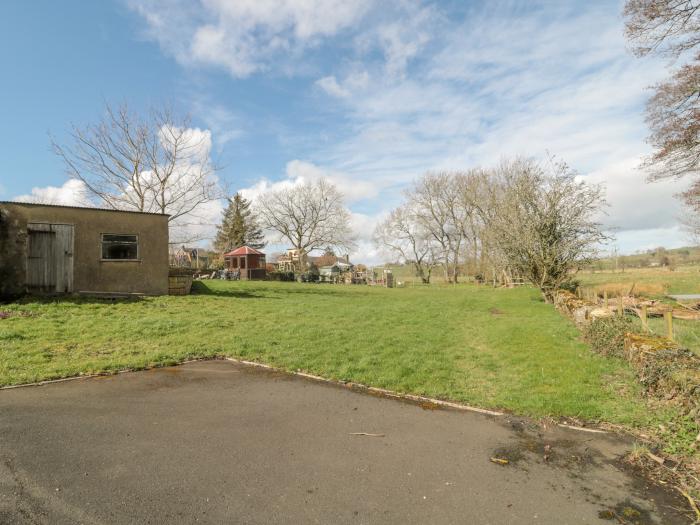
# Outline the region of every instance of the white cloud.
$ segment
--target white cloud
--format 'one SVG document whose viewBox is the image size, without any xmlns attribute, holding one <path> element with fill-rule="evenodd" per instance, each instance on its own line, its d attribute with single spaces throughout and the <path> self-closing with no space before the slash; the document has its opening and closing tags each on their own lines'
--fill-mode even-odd
<svg viewBox="0 0 700 525">
<path fill-rule="evenodd" d="M 245 198 L 253 200 L 263 193 L 288 188 L 308 182 L 324 179 L 332 183 L 343 195 L 346 201 L 350 203 L 373 198 L 377 196 L 381 188 L 370 181 L 364 180 L 357 180 L 349 174 L 323 168 L 312 163 L 295 159 L 286 164 L 285 179 L 272 182 L 267 179 L 261 179 L 253 185 L 240 191 Z"/>
<path fill-rule="evenodd" d="M 70 206 L 80 206 L 89 207 L 94 206 L 89 200 L 86 186 L 83 182 L 77 179 L 69 179 L 60 187 L 49 186 L 45 187 L 33 187 L 30 194 L 16 196 L 13 200 L 19 202 L 37 203 Z"/>
<path fill-rule="evenodd" d="M 485 8 L 445 36 L 432 60 L 404 79 L 389 82 L 373 75 L 362 93 L 356 96 L 345 90 L 344 107 L 349 107 L 353 131 L 328 149 L 317 160 L 367 179 L 380 180 L 383 188 L 400 187 L 427 169 L 461 169 L 477 165 L 494 165 L 503 157 L 519 155 L 542 157 L 553 153 L 596 182 L 605 182 L 611 207 L 604 224 L 622 231 L 675 226 L 680 209 L 674 195 L 683 188 L 679 181 L 647 185 L 644 174 L 636 168 L 648 151 L 643 139 L 647 132 L 643 117 L 643 105 L 649 93 L 646 88 L 667 73 L 662 62 L 636 59 L 627 53 L 620 18 L 609 17 L 610 6 L 573 13 L 570 7 L 550 6 L 545 17 L 540 10 L 518 12 L 518 16 L 502 16 L 509 10 Z"/>
<path fill-rule="evenodd" d="M 339 44 L 363 56 L 378 52 L 383 56 L 385 75 L 402 78 L 409 62 L 417 57 L 431 39 L 431 30 L 440 19 L 435 8 L 413 1 L 389 3 L 376 0 L 238 0 L 127 0 L 128 5 L 144 19 L 148 36 L 157 42 L 164 51 L 186 66 L 207 66 L 225 70 L 235 78 L 244 78 L 256 73 L 270 71 L 287 75 L 308 70 L 306 54 L 328 45 Z"/>
<path fill-rule="evenodd" d="M 383 218 L 387 214 L 384 212 L 380 212 L 376 214 L 368 214 L 356 212 L 351 212 L 350 225 L 358 241 L 371 242 L 375 227 Z"/>
<path fill-rule="evenodd" d="M 226 144 L 239 138 L 244 135 L 244 130 L 243 119 L 230 109 L 214 102 L 198 93 L 193 103 L 194 111 L 204 122 L 209 130 L 211 130 L 211 135 L 218 149 L 222 149 Z"/>
<path fill-rule="evenodd" d="M 338 84 L 335 76 L 328 76 L 320 79 L 316 81 L 316 84 L 326 92 L 327 94 L 341 98 L 344 98 L 350 96 L 351 92 L 347 89 Z"/>
<path fill-rule="evenodd" d="M 431 38 L 428 31 L 431 27 L 435 13 L 429 8 L 415 9 L 410 15 L 398 21 L 380 26 L 377 30 L 377 37 L 385 59 L 385 71 L 390 76 L 403 77 L 409 61 L 416 57 Z"/>
<path fill-rule="evenodd" d="M 370 181 L 353 177 L 352 175 L 333 170 L 322 168 L 312 163 L 298 160 L 294 160 L 287 163 L 286 171 L 287 177 L 296 180 L 313 181 L 324 178 L 334 184 L 344 196 L 346 200 L 350 203 L 365 199 L 370 199 L 376 197 L 379 192 L 379 187 Z"/>
<path fill-rule="evenodd" d="M 245 77 L 255 72 L 270 68 L 275 61 L 284 57 L 300 56 L 305 49 L 315 47 L 324 39 L 332 37 L 357 23 L 364 16 L 371 4 L 366 0 L 347 2 L 343 0 L 305 0 L 301 2 L 288 0 L 204 0 L 200 2 L 155 0 L 140 2 L 134 0 L 128 4 L 145 19 L 148 27 L 148 34 L 159 43 L 163 49 L 185 65 L 202 65 L 223 68 L 236 78 Z"/>
<path fill-rule="evenodd" d="M 346 98 L 363 90 L 368 86 L 369 80 L 369 74 L 365 70 L 348 73 L 341 85 L 334 75 L 329 76 L 318 79 L 315 84 L 325 91 L 328 95 L 340 98 Z"/>
<path fill-rule="evenodd" d="M 688 233 L 679 226 L 675 226 L 664 228 L 654 228 L 624 231 L 617 234 L 616 239 L 613 245 L 617 247 L 620 253 L 625 254 L 652 249 L 661 246 L 668 248 L 677 248 L 687 246 L 690 244 Z"/>
<path fill-rule="evenodd" d="M 264 193 L 271 191 L 277 191 L 284 188 L 290 188 L 302 182 L 300 179 L 294 180 L 284 180 L 272 182 L 267 179 L 261 179 L 252 186 L 238 190 L 245 199 L 253 201 Z"/>
<path fill-rule="evenodd" d="M 671 180 L 649 183 L 645 182 L 643 173 L 639 168 L 639 157 L 633 157 L 608 165 L 581 178 L 587 182 L 604 185 L 606 192 L 606 199 L 608 203 L 607 215 L 601 219 L 607 227 L 624 231 L 645 230 L 655 230 L 676 227 L 682 206 L 676 195 L 684 189 L 686 182 Z"/>
<path fill-rule="evenodd" d="M 652 59 L 637 59 L 628 52 L 618 3 L 595 3 L 582 10 L 570 3 L 500 1 L 451 5 L 413 1 L 389 3 L 372 0 L 345 2 L 263 0 L 176 2 L 149 0 L 131 6 L 144 17 L 151 37 L 182 64 L 216 67 L 237 78 L 254 74 L 299 75 L 317 95 L 307 113 L 311 118 L 322 114 L 329 129 L 306 131 L 296 111 L 288 144 L 314 144 L 302 152 L 292 152 L 287 158 L 307 158 L 288 162 L 285 172 L 242 190 L 249 199 L 267 190 L 325 177 L 338 186 L 356 211 L 379 213 L 396 204 L 400 190 L 427 169 L 456 169 L 495 164 L 505 156 L 521 155 L 539 157 L 555 154 L 592 181 L 606 183 L 610 208 L 604 224 L 617 227 L 622 246 L 636 240 L 646 245 L 646 235 L 669 235 L 672 243 L 682 235 L 676 225 L 679 206 L 674 196 L 683 186 L 676 182 L 648 185 L 636 167 L 649 150 L 643 141 L 648 131 L 642 117 L 648 87 L 666 75 L 665 63 Z M 239 129 L 229 123 L 220 129 Z M 296 100 L 305 104 L 303 91 Z M 319 146 L 318 135 L 327 139 Z"/>
<path fill-rule="evenodd" d="M 194 244 L 204 246 L 211 245 L 216 235 L 216 226 L 221 222 L 224 209 L 226 205 L 226 200 L 213 200 L 199 205 L 194 212 L 178 224 L 171 227 L 170 238 L 170 243 L 185 244 Z"/>
</svg>

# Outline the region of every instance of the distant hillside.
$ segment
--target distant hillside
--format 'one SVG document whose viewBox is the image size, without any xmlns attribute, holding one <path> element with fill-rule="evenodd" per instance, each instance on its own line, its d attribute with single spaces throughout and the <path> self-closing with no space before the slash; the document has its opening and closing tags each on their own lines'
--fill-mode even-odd
<svg viewBox="0 0 700 525">
<path fill-rule="evenodd" d="M 700 247 L 696 246 L 671 249 L 666 249 L 662 247 L 657 248 L 643 252 L 628 255 L 610 256 L 599 259 L 591 265 L 590 269 L 601 270 L 611 270 L 628 268 L 673 267 L 684 265 L 700 265 Z"/>
</svg>

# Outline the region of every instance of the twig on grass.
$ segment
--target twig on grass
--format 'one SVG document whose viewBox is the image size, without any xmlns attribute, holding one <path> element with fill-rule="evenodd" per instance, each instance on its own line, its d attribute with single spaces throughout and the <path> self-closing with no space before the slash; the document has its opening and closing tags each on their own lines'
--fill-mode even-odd
<svg viewBox="0 0 700 525">
<path fill-rule="evenodd" d="M 694 512 L 695 512 L 696 518 L 693 524 L 697 524 L 700 523 L 700 510 L 699 510 L 695 500 L 689 493 L 682 488 L 676 485 L 676 488 L 686 499 Z"/>
<path fill-rule="evenodd" d="M 660 465 L 665 467 L 665 462 L 664 458 L 662 458 L 650 452 L 647 452 L 647 456 L 654 461 Z"/>
</svg>

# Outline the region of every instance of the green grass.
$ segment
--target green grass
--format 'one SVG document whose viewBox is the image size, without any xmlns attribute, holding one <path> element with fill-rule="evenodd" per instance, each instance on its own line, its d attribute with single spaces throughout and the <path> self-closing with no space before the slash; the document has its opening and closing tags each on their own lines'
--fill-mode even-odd
<svg viewBox="0 0 700 525">
<path fill-rule="evenodd" d="M 189 358 L 223 355 L 259 361 L 290 370 L 302 370 L 327 377 L 511 411 L 530 416 L 566 416 L 638 425 L 660 420 L 661 414 L 648 415 L 629 366 L 622 361 L 594 355 L 582 341 L 576 328 L 529 288 L 509 290 L 469 285 L 389 289 L 361 286 L 306 285 L 295 283 L 206 281 L 195 285 L 197 293 L 184 297 L 161 297 L 111 303 L 92 299 L 56 300 L 26 299 L 0 308 L 15 314 L 0 321 L 0 384 L 7 385 L 97 372 L 175 363 Z"/>
</svg>

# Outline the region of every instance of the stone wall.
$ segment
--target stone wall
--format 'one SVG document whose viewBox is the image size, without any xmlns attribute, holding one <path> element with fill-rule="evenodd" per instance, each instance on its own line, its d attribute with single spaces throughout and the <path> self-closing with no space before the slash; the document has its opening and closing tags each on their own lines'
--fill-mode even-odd
<svg viewBox="0 0 700 525">
<path fill-rule="evenodd" d="M 642 384 L 645 394 L 681 408 L 682 412 L 691 416 L 700 425 L 700 358 L 697 354 L 666 338 L 651 334 L 629 332 L 624 335 L 624 344 L 623 355 L 632 367 L 638 380 Z M 614 315 L 611 311 L 596 304 L 579 298 L 567 291 L 559 291 L 555 297 L 555 306 L 581 328 L 600 319 Z"/>
<path fill-rule="evenodd" d="M 560 290 L 555 294 L 554 303 L 558 310 L 570 318 L 580 327 L 584 326 L 592 321 L 596 319 L 610 317 L 615 314 L 608 308 L 605 308 L 584 299 L 579 298 L 571 292 Z"/>
</svg>

